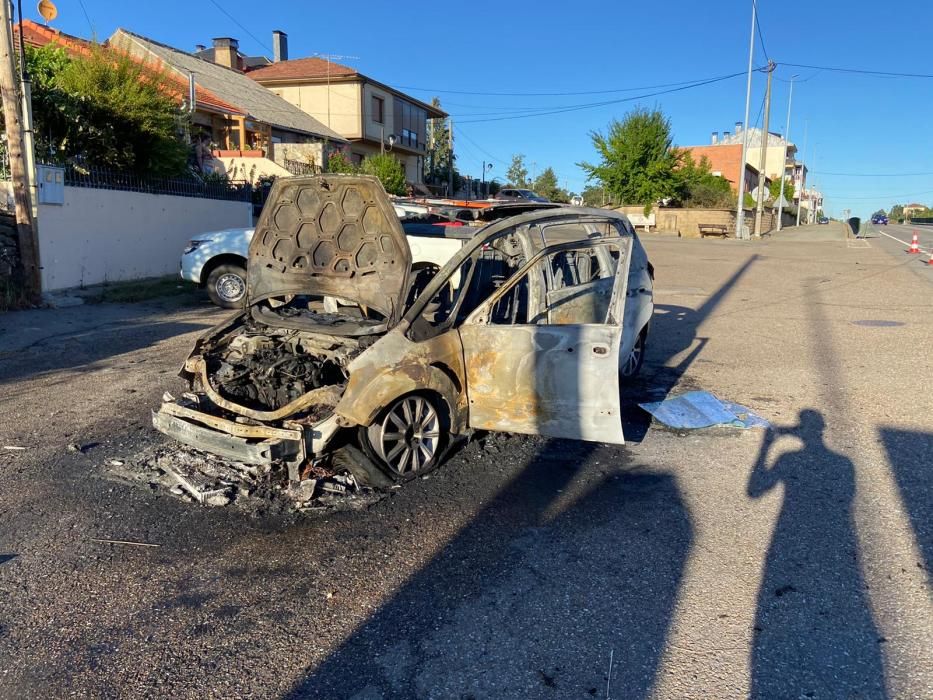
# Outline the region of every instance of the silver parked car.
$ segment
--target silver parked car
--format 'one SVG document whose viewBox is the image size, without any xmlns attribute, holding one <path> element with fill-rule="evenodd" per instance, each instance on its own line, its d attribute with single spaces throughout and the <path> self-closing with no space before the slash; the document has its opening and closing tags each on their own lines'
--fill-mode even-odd
<svg viewBox="0 0 933 700">
<path fill-rule="evenodd" d="M 611 211 L 580 208 L 548 208 L 498 220 L 479 230 L 431 279 L 412 284 L 411 252 L 404 232 L 381 185 L 374 177 L 324 175 L 276 181 L 250 244 L 247 307 L 200 338 L 182 369 L 191 391 L 179 399 L 168 397 L 153 417 L 155 427 L 181 442 L 247 463 L 286 463 L 291 480 L 298 480 L 302 463 L 327 457 L 334 445 L 355 441 L 388 476 L 402 480 L 437 465 L 453 438 L 474 428 L 614 443 L 624 442 L 617 378 L 632 377 L 641 367 L 653 308 L 652 269 L 641 243 L 625 216 Z"/>
</svg>

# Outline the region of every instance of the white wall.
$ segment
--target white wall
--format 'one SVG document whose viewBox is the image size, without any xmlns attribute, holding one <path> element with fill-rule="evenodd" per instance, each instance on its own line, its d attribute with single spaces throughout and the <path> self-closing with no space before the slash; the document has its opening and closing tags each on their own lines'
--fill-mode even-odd
<svg viewBox="0 0 933 700">
<path fill-rule="evenodd" d="M 186 242 L 199 233 L 227 228 L 253 226 L 251 203 L 65 186 L 64 205 L 40 204 L 38 227 L 43 292 L 111 281 L 130 280 L 178 273 L 180 257 Z"/>
</svg>

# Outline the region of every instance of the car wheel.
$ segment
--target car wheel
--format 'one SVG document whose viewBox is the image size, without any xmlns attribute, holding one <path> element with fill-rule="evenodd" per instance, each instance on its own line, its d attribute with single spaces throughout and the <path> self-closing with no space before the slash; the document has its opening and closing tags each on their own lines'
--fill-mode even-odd
<svg viewBox="0 0 933 700">
<path fill-rule="evenodd" d="M 643 330 L 639 335 L 628 357 L 621 363 L 620 372 L 620 381 L 627 382 L 632 380 L 640 371 L 644 361 L 646 345 L 646 334 Z"/>
<path fill-rule="evenodd" d="M 242 308 L 245 302 L 247 288 L 246 279 L 246 271 L 244 267 L 234 264 L 227 263 L 218 266 L 212 270 L 208 277 L 206 286 L 209 297 L 213 303 L 223 308 L 233 309 Z"/>
<path fill-rule="evenodd" d="M 410 479 L 437 466 L 447 441 L 447 428 L 446 415 L 439 407 L 439 403 L 427 396 L 419 394 L 411 394 L 398 399 L 387 408 L 371 426 L 361 428 L 361 442 L 365 453 L 396 480 Z"/>
</svg>

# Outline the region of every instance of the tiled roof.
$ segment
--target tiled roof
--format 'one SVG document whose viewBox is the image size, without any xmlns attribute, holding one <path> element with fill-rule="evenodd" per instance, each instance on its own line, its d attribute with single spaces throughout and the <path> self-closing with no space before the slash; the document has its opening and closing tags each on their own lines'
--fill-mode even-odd
<svg viewBox="0 0 933 700">
<path fill-rule="evenodd" d="M 249 71 L 249 76 L 255 80 L 298 79 L 336 77 L 345 77 L 358 75 L 356 70 L 347 66 L 331 62 L 321 58 L 310 57 L 305 58 L 282 61 L 265 66 L 255 68 Z"/>
<path fill-rule="evenodd" d="M 118 29 L 108 41 L 109 45 L 118 47 L 138 56 L 142 54 L 153 57 L 186 78 L 188 74 L 194 74 L 196 84 L 224 100 L 236 104 L 248 116 L 277 128 L 316 136 L 344 143 L 345 139 L 316 119 L 239 72 L 201 59 L 193 55 L 123 29 Z"/>
<path fill-rule="evenodd" d="M 353 68 L 315 57 L 276 62 L 266 66 L 249 69 L 246 75 L 262 84 L 272 85 L 279 81 L 300 80 L 323 80 L 328 78 L 358 78 L 385 89 L 423 107 L 427 112 L 429 118 L 444 118 L 448 115 L 439 109 L 361 74 Z"/>
<path fill-rule="evenodd" d="M 63 33 L 24 18 L 23 23 L 23 37 L 27 46 L 40 47 L 51 44 L 61 47 L 70 55 L 89 55 L 93 44 L 89 41 Z M 239 114 L 247 114 L 243 110 L 221 99 L 208 90 L 196 84 L 195 89 L 195 97 L 199 106 L 226 113 Z M 180 101 L 188 96 L 188 81 L 171 71 L 163 75 L 169 83 L 163 85 L 164 92 Z M 15 40 L 18 46 L 19 26 L 15 23 L 14 28 Z M 143 63 L 140 59 L 130 56 L 135 60 Z"/>
</svg>

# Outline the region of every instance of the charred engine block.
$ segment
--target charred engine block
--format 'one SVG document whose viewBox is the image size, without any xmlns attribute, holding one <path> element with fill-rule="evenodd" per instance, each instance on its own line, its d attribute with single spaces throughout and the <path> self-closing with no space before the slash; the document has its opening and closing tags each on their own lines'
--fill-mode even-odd
<svg viewBox="0 0 933 700">
<path fill-rule="evenodd" d="M 282 336 L 241 334 L 234 337 L 227 346 L 208 355 L 208 373 L 211 383 L 223 397 L 249 408 L 259 410 L 274 410 L 286 405 L 309 391 L 323 386 L 344 384 L 346 380 L 346 374 L 340 363 L 340 357 L 329 353 L 321 355 L 321 347 L 297 333 Z"/>
</svg>

